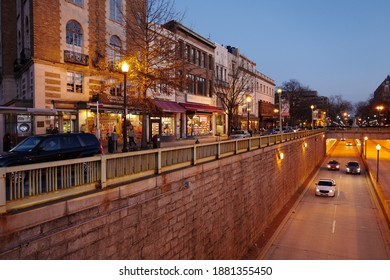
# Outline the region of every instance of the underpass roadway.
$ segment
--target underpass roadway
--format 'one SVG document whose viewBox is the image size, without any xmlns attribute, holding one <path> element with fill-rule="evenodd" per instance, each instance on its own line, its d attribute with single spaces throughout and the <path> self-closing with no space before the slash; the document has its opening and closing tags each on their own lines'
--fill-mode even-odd
<svg viewBox="0 0 390 280">
<path fill-rule="evenodd" d="M 390 187 L 390 174 L 386 175 L 390 169 L 390 141 L 383 140 L 375 141 L 368 140 L 365 148 L 363 143 L 350 139 L 343 141 L 337 140 L 305 190 L 281 223 L 260 253 L 257 259 L 272 260 L 390 260 L 390 232 L 389 221 L 380 201 L 386 195 L 387 190 L 379 196 L 374 188 Z M 315 184 L 320 179 L 333 178 L 337 185 L 336 197 L 319 197 L 315 195 Z M 346 174 L 346 165 L 348 161 L 359 161 L 362 170 L 361 174 Z M 340 162 L 340 171 L 332 171 L 327 169 L 327 161 L 334 159 Z M 378 183 L 376 183 L 377 165 L 377 151 L 375 147 L 378 143 L 384 148 L 380 149 Z M 353 143 L 350 147 L 348 143 Z"/>
</svg>

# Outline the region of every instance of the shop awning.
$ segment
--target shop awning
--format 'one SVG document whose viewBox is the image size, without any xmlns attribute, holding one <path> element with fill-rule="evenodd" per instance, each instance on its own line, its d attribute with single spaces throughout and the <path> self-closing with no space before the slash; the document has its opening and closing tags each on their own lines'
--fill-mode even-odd
<svg viewBox="0 0 390 280">
<path fill-rule="evenodd" d="M 10 107 L 0 106 L 0 113 L 9 113 L 18 114 L 39 115 L 43 115 L 54 116 L 54 115 L 66 113 L 71 114 L 77 114 L 77 110 L 69 109 L 59 109 L 41 108 L 37 108 L 17 107 Z"/>
<path fill-rule="evenodd" d="M 202 112 L 223 112 L 223 109 L 213 106 L 200 104 L 190 103 L 180 103 L 187 111 Z"/>
<path fill-rule="evenodd" d="M 163 112 L 178 113 L 185 113 L 186 111 L 184 108 L 177 103 L 172 101 L 159 100 L 155 100 L 155 102 L 156 106 L 160 108 Z"/>
</svg>

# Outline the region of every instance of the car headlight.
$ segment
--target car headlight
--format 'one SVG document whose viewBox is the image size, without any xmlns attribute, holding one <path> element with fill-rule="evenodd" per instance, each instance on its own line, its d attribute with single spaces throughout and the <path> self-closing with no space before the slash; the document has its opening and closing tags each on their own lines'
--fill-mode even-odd
<svg viewBox="0 0 390 280">
<path fill-rule="evenodd" d="M 347 168 L 348 173 L 350 170 L 350 168 Z"/>
<path fill-rule="evenodd" d="M 333 193 L 333 190 L 329 190 L 329 193 Z"/>
<path fill-rule="evenodd" d="M 328 169 L 329 168 L 332 166 L 328 165 Z"/>
<path fill-rule="evenodd" d="M 357 172 L 360 172 L 360 168 L 359 169 L 358 167 Z"/>
<path fill-rule="evenodd" d="M 336 165 L 336 168 L 339 168 L 339 165 Z"/>
</svg>

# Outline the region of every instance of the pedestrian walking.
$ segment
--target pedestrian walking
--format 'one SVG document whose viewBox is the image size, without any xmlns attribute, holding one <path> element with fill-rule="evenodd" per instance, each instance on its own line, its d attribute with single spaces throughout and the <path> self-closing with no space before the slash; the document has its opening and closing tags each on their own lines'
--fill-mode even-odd
<svg viewBox="0 0 390 280">
<path fill-rule="evenodd" d="M 112 138 L 111 137 L 113 144 L 113 153 L 116 153 L 117 152 L 117 148 L 118 134 L 116 133 L 116 129 L 115 127 L 111 136 Z"/>
</svg>

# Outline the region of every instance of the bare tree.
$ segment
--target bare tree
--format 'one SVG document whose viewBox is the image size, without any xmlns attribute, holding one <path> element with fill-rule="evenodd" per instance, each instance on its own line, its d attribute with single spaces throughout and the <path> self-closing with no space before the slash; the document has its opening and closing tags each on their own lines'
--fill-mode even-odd
<svg viewBox="0 0 390 280">
<path fill-rule="evenodd" d="M 328 116 L 330 117 L 332 121 L 337 121 L 339 116 L 340 119 L 344 113 L 350 113 L 353 111 L 353 107 L 351 103 L 351 102 L 344 100 L 341 95 L 334 95 L 329 97 L 329 101 Z"/>
<path fill-rule="evenodd" d="M 172 94 L 178 89 L 183 86 L 183 75 L 180 75 L 180 71 L 183 67 L 184 60 L 181 55 L 182 50 L 178 47 L 178 40 L 176 35 L 163 27 L 164 24 L 172 20 L 181 20 L 181 15 L 174 10 L 174 0 L 136 0 L 127 2 L 130 7 L 126 11 L 124 18 L 125 29 L 127 42 L 123 60 L 129 64 L 128 78 L 131 85 L 133 94 L 129 100 L 142 109 L 142 139 L 141 146 L 146 148 L 147 140 L 148 116 L 153 106 L 145 106 L 145 104 L 153 104 L 153 95 L 158 94 L 164 94 L 168 95 Z"/>
<path fill-rule="evenodd" d="M 214 92 L 219 100 L 221 101 L 223 107 L 227 113 L 228 119 L 228 132 L 230 136 L 232 129 L 234 126 L 234 121 L 238 116 L 238 107 L 245 103 L 246 92 L 249 90 L 250 84 L 252 77 L 248 71 L 245 68 L 243 64 L 239 64 L 239 66 L 235 67 L 236 64 L 231 65 L 228 80 L 227 82 L 216 80 L 214 84 Z"/>
<path fill-rule="evenodd" d="M 99 76 L 110 83 L 102 85 L 101 92 L 116 86 L 122 88 L 124 76 L 121 72 L 121 66 L 126 62 L 130 68 L 126 74 L 127 86 L 127 105 L 142 111 L 142 136 L 141 147 L 146 148 L 148 139 L 148 115 L 160 113 L 154 102 L 154 97 L 174 94 L 176 90 L 181 89 L 185 86 L 185 77 L 183 71 L 186 60 L 183 58 L 177 35 L 164 28 L 164 24 L 173 20 L 180 21 L 184 15 L 174 10 L 175 0 L 134 0 L 126 2 L 126 9 L 117 9 L 123 11 L 117 22 L 122 25 L 123 38 L 125 39 L 125 45 L 119 48 L 114 43 L 108 42 L 103 47 L 101 42 L 97 49 L 93 63 L 97 70 L 96 76 Z M 102 37 L 95 34 L 97 43 Z M 104 53 L 103 49 L 110 50 L 111 54 Z M 116 84 L 111 81 L 116 81 Z"/>
<path fill-rule="evenodd" d="M 311 119 L 311 113 L 308 105 L 308 101 L 303 97 L 312 90 L 307 86 L 302 85 L 298 80 L 294 79 L 290 79 L 289 81 L 282 84 L 282 99 L 286 99 L 289 104 L 290 112 L 290 125 L 294 126 L 298 123 L 302 123 L 306 121 Z M 275 100 L 275 104 L 279 102 L 279 100 Z"/>
</svg>

